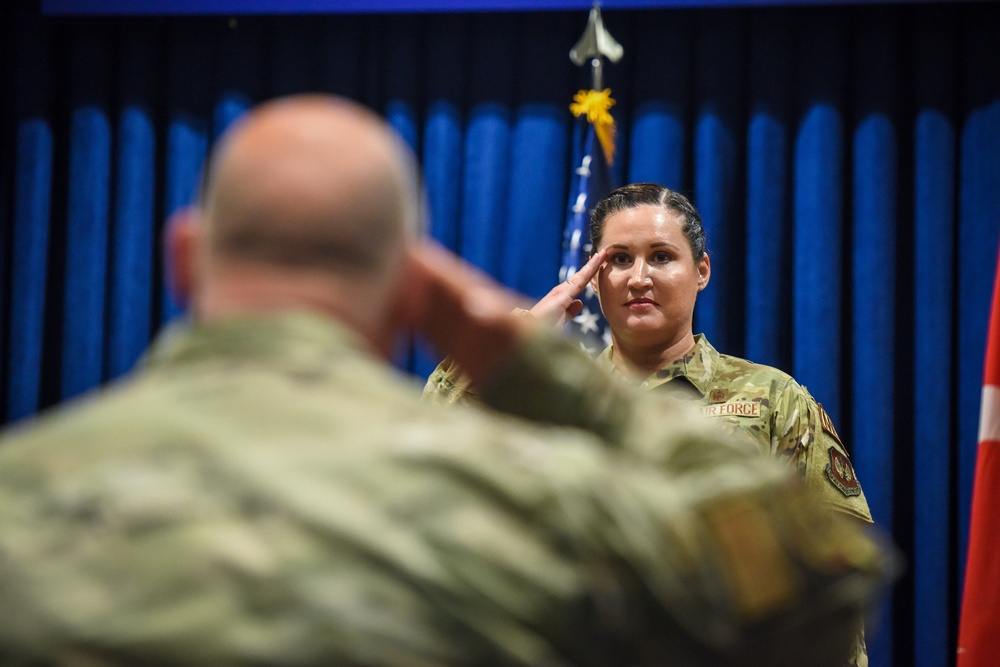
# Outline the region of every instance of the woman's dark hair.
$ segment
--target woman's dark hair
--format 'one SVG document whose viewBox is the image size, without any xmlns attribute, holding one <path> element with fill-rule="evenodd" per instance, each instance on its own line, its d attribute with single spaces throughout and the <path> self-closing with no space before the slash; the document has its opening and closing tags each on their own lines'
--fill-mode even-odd
<svg viewBox="0 0 1000 667">
<path fill-rule="evenodd" d="M 603 234 L 606 220 L 610 215 L 644 205 L 657 206 L 680 215 L 683 219 L 682 230 L 691 248 L 694 261 L 698 262 L 707 252 L 707 242 L 702 221 L 695 207 L 684 195 L 656 183 L 633 183 L 616 189 L 600 200 L 592 211 L 589 222 L 589 230 L 592 252 L 596 252 Z"/>
</svg>

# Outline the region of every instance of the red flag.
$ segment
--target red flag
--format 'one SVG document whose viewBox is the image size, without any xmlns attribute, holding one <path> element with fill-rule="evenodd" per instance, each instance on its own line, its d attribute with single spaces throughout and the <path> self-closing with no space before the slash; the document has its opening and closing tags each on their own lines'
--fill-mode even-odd
<svg viewBox="0 0 1000 667">
<path fill-rule="evenodd" d="M 996 667 L 1000 658 L 1000 262 L 998 262 L 986 351 L 979 434 L 970 523 L 970 535 L 958 639 L 957 667 Z"/>
</svg>

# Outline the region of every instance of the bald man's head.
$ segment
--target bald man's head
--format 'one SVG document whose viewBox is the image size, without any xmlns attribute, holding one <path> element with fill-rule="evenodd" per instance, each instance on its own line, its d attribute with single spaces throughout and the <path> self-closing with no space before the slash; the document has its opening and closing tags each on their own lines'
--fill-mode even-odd
<svg viewBox="0 0 1000 667">
<path fill-rule="evenodd" d="M 384 352 L 397 333 L 409 325 L 420 283 L 410 276 L 409 242 L 416 238 L 421 217 L 417 169 L 414 158 L 397 134 L 376 114 L 350 101 L 322 95 L 284 97 L 258 106 L 235 123 L 218 143 L 206 172 L 200 206 L 177 214 L 168 229 L 168 276 L 178 297 L 189 302 L 195 317 L 205 320 L 243 314 L 305 309 L 324 313 L 347 323 Z"/>
<path fill-rule="evenodd" d="M 203 199 L 208 251 L 217 258 L 344 273 L 382 271 L 398 251 L 403 239 L 413 234 L 419 220 L 415 169 L 411 156 L 395 133 L 375 114 L 344 99 L 319 96 L 298 96 L 265 103 L 246 115 L 221 140 L 207 171 Z"/>
</svg>

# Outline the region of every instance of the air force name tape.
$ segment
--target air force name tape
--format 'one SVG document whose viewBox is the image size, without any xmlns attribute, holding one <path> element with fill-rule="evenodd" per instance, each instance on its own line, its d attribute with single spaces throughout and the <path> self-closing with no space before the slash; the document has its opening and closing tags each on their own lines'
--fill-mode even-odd
<svg viewBox="0 0 1000 667">
<path fill-rule="evenodd" d="M 721 404 L 713 404 L 702 406 L 701 411 L 704 416 L 710 416 L 760 417 L 760 403 L 749 401 L 735 401 Z"/>
</svg>

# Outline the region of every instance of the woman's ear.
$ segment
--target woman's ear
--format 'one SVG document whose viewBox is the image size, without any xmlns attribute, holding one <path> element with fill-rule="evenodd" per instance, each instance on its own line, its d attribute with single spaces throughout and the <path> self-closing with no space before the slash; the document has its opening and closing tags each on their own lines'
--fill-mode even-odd
<svg viewBox="0 0 1000 667">
<path fill-rule="evenodd" d="M 197 256 L 202 234 L 199 211 L 192 207 L 184 207 L 174 212 L 168 219 L 164 234 L 165 254 L 164 252 L 166 280 L 173 297 L 182 307 L 187 307 L 195 289 Z"/>
<path fill-rule="evenodd" d="M 710 261 L 708 253 L 705 253 L 701 260 L 697 264 L 697 268 L 699 276 L 698 281 L 698 291 L 702 291 L 709 283 L 711 272 Z"/>
</svg>

